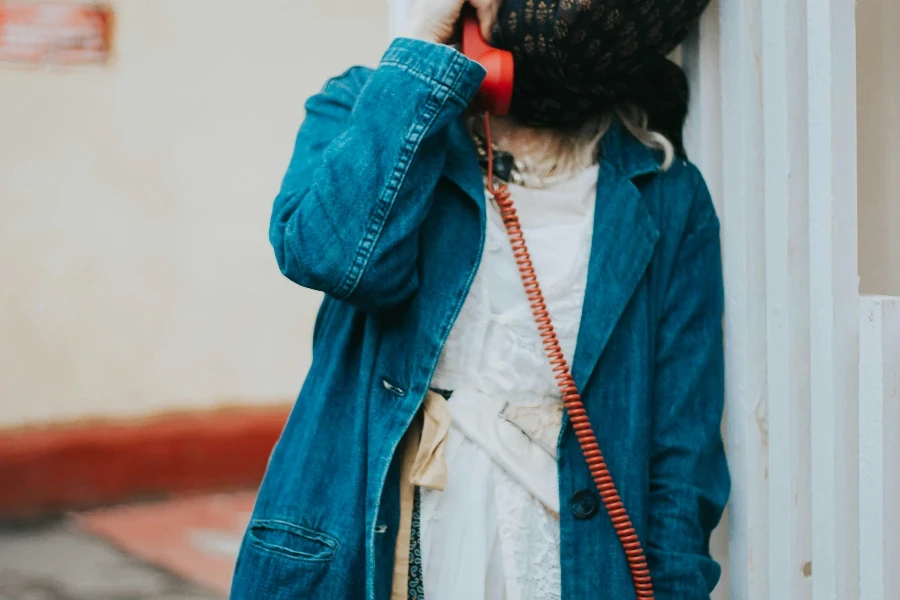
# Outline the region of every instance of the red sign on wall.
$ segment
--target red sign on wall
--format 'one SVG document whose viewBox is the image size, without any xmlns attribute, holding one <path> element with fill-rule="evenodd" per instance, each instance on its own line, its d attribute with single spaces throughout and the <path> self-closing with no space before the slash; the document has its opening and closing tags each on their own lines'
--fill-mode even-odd
<svg viewBox="0 0 900 600">
<path fill-rule="evenodd" d="M 67 2 L 4 2 L 0 0 L 0 61 L 30 64 L 68 65 L 101 63 L 109 59 L 112 30 L 112 12 L 108 5 Z"/>
</svg>

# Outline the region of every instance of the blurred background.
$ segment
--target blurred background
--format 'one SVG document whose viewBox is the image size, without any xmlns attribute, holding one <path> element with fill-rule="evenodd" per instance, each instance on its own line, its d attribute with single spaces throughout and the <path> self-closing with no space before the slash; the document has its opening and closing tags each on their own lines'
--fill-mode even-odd
<svg viewBox="0 0 900 600">
<path fill-rule="evenodd" d="M 368 0 L 293 1 L 125 0 L 98 5 L 84 2 L 0 2 L 0 523 L 0 598 L 43 598 L 42 593 L 68 598 L 159 597 L 187 592 L 170 580 L 131 564 L 119 588 L 99 581 L 116 578 L 118 554 L 80 533 L 87 529 L 156 564 L 168 563 L 222 595 L 252 495 L 196 496 L 198 492 L 251 489 L 256 485 L 309 364 L 311 328 L 320 297 L 289 282 L 279 274 L 267 237 L 270 208 L 290 156 L 306 98 L 319 90 L 326 79 L 355 64 L 375 65 L 389 42 L 387 3 Z M 136 502 L 122 511 L 82 514 L 77 524 L 56 518 L 61 512 Z M 153 504 L 146 500 L 185 496 L 190 502 Z M 82 583 L 66 581 L 75 572 Z"/>
<path fill-rule="evenodd" d="M 387 0 L 256 0 L 115 0 L 105 3 L 0 0 L 0 600 L 223 597 L 240 537 L 267 459 L 309 365 L 311 331 L 319 296 L 287 282 L 278 272 L 267 238 L 269 210 L 290 156 L 304 101 L 328 79 L 354 64 L 375 65 L 389 42 L 391 14 Z M 900 8 L 895 0 L 861 0 L 857 6 L 859 145 L 859 274 L 863 293 L 900 296 L 900 170 L 900 77 L 893 61 L 900 53 Z"/>
<path fill-rule="evenodd" d="M 291 400 L 309 360 L 307 340 L 318 298 L 281 279 L 267 240 L 269 211 L 291 153 L 306 98 L 351 64 L 375 64 L 388 43 L 387 4 L 361 0 L 228 2 L 155 0 L 110 3 L 110 57 L 101 65 L 47 66 L 7 62 L 0 73 L 0 207 L 3 303 L 0 361 L 3 365 L 1 425 L 7 427 L 99 417 L 130 417 L 231 404 L 264 404 Z M 25 22 L 19 35 L 42 36 L 40 23 L 30 32 Z"/>
</svg>

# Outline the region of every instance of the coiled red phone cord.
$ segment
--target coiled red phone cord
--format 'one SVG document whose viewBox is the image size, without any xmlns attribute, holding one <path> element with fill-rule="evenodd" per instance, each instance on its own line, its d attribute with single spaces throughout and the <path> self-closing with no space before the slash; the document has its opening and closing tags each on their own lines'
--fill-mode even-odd
<svg viewBox="0 0 900 600">
<path fill-rule="evenodd" d="M 652 600 L 654 596 L 649 568 L 639 539 L 623 504 L 605 461 L 555 332 L 527 247 L 516 210 L 506 184 L 496 185 L 494 179 L 490 121 L 490 115 L 485 112 L 484 123 L 488 164 L 487 189 L 493 196 L 499 208 L 524 285 L 528 301 L 538 327 L 540 336 L 562 395 L 562 399 L 595 484 L 624 550 L 633 580 L 637 598 L 641 600 Z"/>
</svg>

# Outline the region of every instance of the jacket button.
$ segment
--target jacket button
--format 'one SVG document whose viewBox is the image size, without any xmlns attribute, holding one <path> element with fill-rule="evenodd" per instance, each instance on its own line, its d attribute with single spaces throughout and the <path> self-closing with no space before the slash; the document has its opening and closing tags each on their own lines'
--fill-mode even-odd
<svg viewBox="0 0 900 600">
<path fill-rule="evenodd" d="M 596 515 L 599 509 L 600 501 L 596 492 L 589 489 L 583 489 L 575 493 L 570 500 L 570 508 L 573 515 L 577 519 L 582 520 L 586 520 L 590 519 Z"/>
</svg>

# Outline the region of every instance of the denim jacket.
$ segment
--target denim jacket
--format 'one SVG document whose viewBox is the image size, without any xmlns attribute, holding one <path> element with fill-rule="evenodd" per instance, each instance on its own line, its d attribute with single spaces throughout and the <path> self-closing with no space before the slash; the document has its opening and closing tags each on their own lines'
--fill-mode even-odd
<svg viewBox="0 0 900 600">
<path fill-rule="evenodd" d="M 484 246 L 486 210 L 481 170 L 462 115 L 483 79 L 484 70 L 452 48 L 401 38 L 392 44 L 376 69 L 354 68 L 334 79 L 306 103 L 306 116 L 273 211 L 269 235 L 280 270 L 294 283 L 326 293 L 313 330 L 313 363 L 269 464 L 241 549 L 232 586 L 232 599 L 388 600 L 399 511 L 399 442 L 421 404 L 446 339 L 472 283 Z M 659 169 L 660 157 L 615 124 L 603 139 L 589 271 L 573 371 L 608 465 L 647 553 L 657 600 L 707 599 L 721 572 L 709 554 L 709 538 L 723 511 L 730 485 L 720 430 L 723 405 L 723 295 L 718 221 L 705 183 L 696 167 L 680 159 L 665 173 Z M 635 598 L 625 557 L 569 424 L 564 423 L 558 442 L 562 591 L 565 600 Z"/>
</svg>

